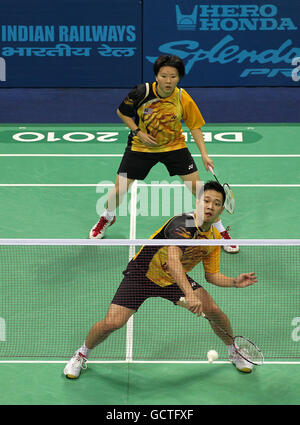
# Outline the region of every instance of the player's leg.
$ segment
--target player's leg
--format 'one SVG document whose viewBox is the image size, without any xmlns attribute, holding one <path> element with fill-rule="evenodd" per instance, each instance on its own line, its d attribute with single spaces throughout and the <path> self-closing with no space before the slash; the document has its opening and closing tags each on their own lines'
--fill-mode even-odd
<svg viewBox="0 0 300 425">
<path fill-rule="evenodd" d="M 123 272 L 124 277 L 117 290 L 113 298 L 107 313 L 104 319 L 94 324 L 86 337 L 83 345 L 75 352 L 73 356 L 67 364 L 64 370 L 64 374 L 69 378 L 75 378 L 79 377 L 82 368 L 86 367 L 86 361 L 91 350 L 101 343 L 113 332 L 123 327 L 127 322 L 131 316 L 135 313 L 148 297 L 152 295 L 152 286 L 156 291 L 160 288 L 140 273 L 127 270 Z"/>
<path fill-rule="evenodd" d="M 226 345 L 230 345 L 232 342 L 231 336 L 233 335 L 231 325 L 229 320 L 225 313 L 220 309 L 211 296 L 199 283 L 195 282 L 192 278 L 187 275 L 187 278 L 193 290 L 196 297 L 198 297 L 201 302 L 202 306 L 202 311 L 208 319 L 212 320 L 214 322 L 209 322 L 212 328 L 215 333 Z M 186 302 L 182 292 L 179 288 L 178 285 L 174 284 L 166 288 L 165 291 L 169 291 L 162 294 L 163 297 L 168 299 L 176 304 L 189 310 L 189 306 Z M 217 324 L 221 329 L 216 326 Z M 227 332 L 230 336 L 226 335 Z M 224 332 L 221 330 L 224 329 Z"/>
<path fill-rule="evenodd" d="M 86 368 L 86 362 L 90 351 L 105 340 L 110 334 L 124 326 L 135 311 L 119 305 L 111 304 L 105 318 L 92 326 L 82 346 L 74 354 L 70 360 L 66 365 L 64 369 L 64 373 L 67 378 L 74 379 L 78 378 L 81 372 L 81 370 Z"/>
<path fill-rule="evenodd" d="M 223 239 L 228 239 L 226 240 L 232 239 L 229 233 L 230 227 L 231 226 L 227 226 L 227 228 L 225 228 L 219 216 L 215 221 L 214 226 L 220 233 Z M 240 249 L 238 245 L 225 245 L 227 246 L 223 246 L 223 248 L 226 252 L 231 253 L 238 253 Z"/>
<path fill-rule="evenodd" d="M 205 289 L 195 282 L 195 285 L 191 285 L 195 288 L 194 293 L 200 300 L 202 304 L 202 311 L 208 319 L 212 320 L 212 322 L 209 322 L 215 334 L 228 346 L 232 344 L 232 339 L 226 333 L 232 336 L 232 330 L 230 322 L 226 315 L 218 306 L 210 295 Z M 176 304 L 183 307 L 189 309 L 189 306 L 183 300 L 181 301 L 179 300 Z M 220 330 L 224 328 L 224 332 Z"/>
<path fill-rule="evenodd" d="M 210 324 L 214 332 L 227 346 L 232 344 L 232 340 L 226 333 L 232 336 L 233 334 L 231 325 L 230 321 L 226 315 L 219 307 L 215 302 L 211 296 L 205 289 L 201 287 L 195 290 L 194 293 L 201 299 L 203 312 L 211 321 Z M 224 328 L 224 332 L 222 331 Z"/>
<path fill-rule="evenodd" d="M 240 356 L 235 350 L 234 346 L 232 342 L 233 333 L 230 321 L 226 315 L 218 306 L 208 292 L 202 287 L 198 288 L 193 291 L 201 300 L 203 312 L 210 321 L 211 319 L 210 325 L 215 334 L 222 340 L 227 347 L 230 361 L 234 364 L 237 369 L 242 372 L 247 373 L 251 372 L 254 366 L 248 362 Z M 178 301 L 177 304 L 188 309 L 188 306 L 184 302 Z"/>
<path fill-rule="evenodd" d="M 131 149 L 127 148 L 124 154 L 118 170 L 115 185 L 110 191 L 105 205 L 105 209 L 98 222 L 93 227 L 90 232 L 89 237 L 91 239 L 100 239 L 104 237 L 104 234 L 107 228 L 114 223 L 116 219 L 115 210 L 121 203 L 131 184 L 136 180 L 144 180 L 148 173 L 158 160 L 155 154 L 131 151 Z"/>
<path fill-rule="evenodd" d="M 105 340 L 110 334 L 124 326 L 132 315 L 135 313 L 135 310 L 129 309 L 125 307 L 115 304 L 111 304 L 107 313 L 106 317 L 102 320 L 94 324 L 90 330 L 85 340 L 85 346 L 90 350 L 94 348 Z"/>
<path fill-rule="evenodd" d="M 127 178 L 125 175 L 117 175 L 114 187 L 109 191 L 106 203 L 105 204 L 105 209 L 101 215 L 98 221 L 93 227 L 90 232 L 89 237 L 91 239 L 100 239 L 104 237 L 104 234 L 107 228 L 113 224 L 116 220 L 115 211 L 122 201 L 124 196 L 128 191 L 130 186 L 134 181 L 134 179 Z"/>
</svg>

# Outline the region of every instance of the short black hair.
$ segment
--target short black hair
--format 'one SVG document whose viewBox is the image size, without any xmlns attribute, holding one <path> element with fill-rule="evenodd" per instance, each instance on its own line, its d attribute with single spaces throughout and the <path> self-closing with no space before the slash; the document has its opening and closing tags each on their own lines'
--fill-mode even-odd
<svg viewBox="0 0 300 425">
<path fill-rule="evenodd" d="M 185 73 L 185 66 L 182 60 L 182 59 L 175 55 L 160 55 L 155 62 L 153 67 L 155 76 L 159 73 L 160 68 L 164 66 L 168 66 L 176 68 L 178 72 L 180 79 L 184 77 Z"/>
<path fill-rule="evenodd" d="M 204 192 L 208 190 L 214 190 L 217 192 L 221 193 L 223 197 L 223 200 L 222 205 L 224 205 L 226 198 L 226 194 L 224 189 L 222 185 L 215 181 L 209 181 L 204 184 Z"/>
</svg>

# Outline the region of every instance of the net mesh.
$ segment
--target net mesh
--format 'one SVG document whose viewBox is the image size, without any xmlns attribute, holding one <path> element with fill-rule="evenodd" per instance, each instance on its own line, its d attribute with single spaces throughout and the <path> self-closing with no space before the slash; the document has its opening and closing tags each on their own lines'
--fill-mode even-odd
<svg viewBox="0 0 300 425">
<path fill-rule="evenodd" d="M 9 359 L 28 358 L 69 358 L 77 348 L 81 346 L 91 326 L 104 318 L 113 297 L 123 277 L 122 271 L 126 268 L 132 253 L 137 251 L 146 241 L 109 241 L 93 243 L 73 241 L 57 242 L 53 240 L 30 243 L 23 241 L 0 241 L 0 279 L 1 283 L 0 304 L 0 357 Z M 296 360 L 300 358 L 300 311 L 299 307 L 300 291 L 300 242 L 296 240 L 278 243 L 263 241 L 256 245 L 252 241 L 242 243 L 238 256 L 221 251 L 221 272 L 228 276 L 235 277 L 243 272 L 256 272 L 258 283 L 243 289 L 217 287 L 205 281 L 203 265 L 199 263 L 188 275 L 204 287 L 230 319 L 235 335 L 242 335 L 251 339 L 262 351 L 266 360 Z M 89 359 L 127 361 L 129 351 L 132 360 L 185 360 L 192 361 L 205 360 L 208 349 L 218 350 L 220 359 L 228 360 L 228 354 L 225 345 L 213 332 L 208 322 L 162 298 L 157 297 L 147 299 L 135 315 L 129 332 L 126 326 L 115 332 L 91 352 Z M 150 245 L 161 245 L 161 241 L 152 240 Z M 178 243 L 178 241 L 164 241 L 165 245 Z M 221 241 L 209 241 L 211 246 Z M 196 241 L 183 241 L 191 244 Z"/>
</svg>

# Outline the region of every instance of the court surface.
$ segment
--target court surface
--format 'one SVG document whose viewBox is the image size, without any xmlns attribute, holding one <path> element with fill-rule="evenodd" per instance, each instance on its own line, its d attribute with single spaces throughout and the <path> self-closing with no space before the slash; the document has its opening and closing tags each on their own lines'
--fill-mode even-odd
<svg viewBox="0 0 300 425">
<path fill-rule="evenodd" d="M 71 252 L 78 268 L 71 275 L 70 283 L 79 282 L 78 291 L 66 285 L 69 276 L 62 272 L 65 288 L 61 291 L 60 272 L 71 257 L 59 256 L 59 260 L 47 250 L 44 256 L 39 251 L 28 254 L 20 252 L 15 248 L 8 270 L 2 275 L 0 351 L 1 403 L 5 405 L 18 404 L 33 405 L 136 405 L 140 404 L 207 405 L 286 405 L 299 404 L 299 377 L 300 337 L 289 342 L 287 358 L 271 358 L 275 347 L 264 365 L 249 375 L 239 374 L 227 360 L 221 347 L 212 346 L 220 351 L 220 360 L 213 364 L 205 362 L 206 351 L 214 341 L 208 336 L 194 344 L 193 333 L 185 340 L 182 336 L 185 328 L 198 329 L 189 315 L 180 312 L 181 336 L 177 339 L 175 326 L 171 327 L 168 342 L 156 329 L 154 320 L 147 326 L 149 318 L 157 309 L 160 319 L 167 322 L 169 308 L 159 303 L 148 304 L 135 320 L 135 341 L 133 362 L 126 361 L 126 328 L 112 336 L 112 342 L 107 345 L 107 353 L 113 349 L 115 358 L 101 358 L 101 350 L 91 359 L 89 369 L 76 381 L 66 380 L 62 373 L 64 365 L 75 349 L 93 320 L 98 320 L 99 305 L 94 301 L 98 270 L 93 268 L 98 255 L 82 255 L 81 251 Z M 43 124 L 0 125 L 0 190 L 1 198 L 0 221 L 0 239 L 84 239 L 102 211 L 107 192 L 114 182 L 117 169 L 126 145 L 128 130 L 122 125 L 97 124 L 55 125 Z M 252 124 L 215 124 L 204 128 L 207 150 L 214 161 L 217 176 L 232 185 L 238 206 L 233 216 L 223 212 L 223 223 L 232 227 L 231 237 L 245 239 L 299 239 L 300 175 L 299 124 Z M 162 165 L 158 164 L 143 182 L 137 182 L 120 209 L 116 224 L 106 233 L 109 239 L 146 239 L 171 216 L 181 211 L 190 201 L 177 177 L 170 177 Z M 294 286 L 266 289 L 270 303 L 260 303 L 253 320 L 261 320 L 265 313 L 268 318 L 267 329 L 271 336 L 274 330 L 279 347 L 281 332 L 290 334 L 292 330 L 290 321 L 299 319 L 299 290 L 295 279 Z M 222 252 L 222 261 L 233 272 L 251 264 L 251 255 L 245 247 L 236 257 Z M 128 251 L 117 256 L 116 277 L 106 288 L 99 310 L 105 309 L 119 283 L 117 270 L 126 264 L 130 255 Z M 263 277 L 265 265 L 269 263 L 279 276 L 285 258 L 276 259 L 274 253 L 263 253 L 257 265 L 263 285 L 267 284 Z M 199 152 L 187 131 L 187 144 L 197 163 L 201 177 L 205 182 L 213 177 L 204 169 Z M 47 293 L 55 306 L 58 320 L 47 324 Z M 259 300 L 256 295 L 246 301 L 238 294 L 237 299 L 247 311 L 247 320 L 251 322 L 251 302 Z M 31 254 L 38 258 L 39 280 L 32 278 Z M 18 321 L 29 324 L 18 339 Z M 240 314 L 233 308 L 230 314 L 238 327 Z M 30 329 L 30 324 L 37 316 L 41 321 L 35 329 Z M 77 316 L 79 321 L 72 327 L 64 322 Z M 226 305 L 228 297 L 212 291 Z M 83 289 L 81 283 L 87 275 L 90 281 Z M 185 356 L 184 345 L 187 357 L 176 363 L 176 356 Z M 282 320 L 278 320 L 275 307 L 278 306 Z M 288 312 L 283 300 L 286 293 L 288 302 Z M 130 203 L 131 195 L 136 201 L 134 208 Z M 171 200 L 162 207 L 162 198 Z M 65 304 L 71 294 L 73 303 Z M 28 286 L 24 287 L 24 275 L 28 280 Z M 175 358 L 166 360 L 171 351 Z M 160 358 L 162 345 L 165 358 Z M 59 319 L 61 309 L 66 315 Z M 34 305 L 40 311 L 36 317 Z M 264 348 L 268 354 L 268 340 Z M 13 266 L 13 279 L 9 273 Z"/>
</svg>

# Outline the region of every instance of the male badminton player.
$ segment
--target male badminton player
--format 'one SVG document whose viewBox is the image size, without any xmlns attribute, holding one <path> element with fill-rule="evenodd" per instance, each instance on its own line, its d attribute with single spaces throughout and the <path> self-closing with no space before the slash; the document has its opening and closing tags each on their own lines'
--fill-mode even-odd
<svg viewBox="0 0 300 425">
<path fill-rule="evenodd" d="M 237 354 L 232 344 L 232 328 L 228 318 L 205 289 L 186 274 L 202 261 L 206 281 L 217 286 L 244 288 L 258 281 L 253 272 L 241 274 L 235 278 L 226 276 L 220 272 L 220 246 L 180 246 L 180 239 L 221 239 L 221 235 L 212 225 L 216 217 L 224 211 L 225 193 L 223 187 L 215 181 L 209 181 L 204 186 L 204 219 L 200 228 L 197 224 L 197 210 L 191 213 L 185 213 L 171 218 L 150 237 L 154 239 L 178 239 L 178 246 L 143 246 L 130 262 L 124 272 L 124 278 L 116 292 L 108 310 L 106 317 L 92 326 L 82 346 L 74 354 L 64 369 L 64 374 L 69 378 L 76 378 L 80 375 L 81 369 L 86 367 L 86 361 L 91 350 L 101 343 L 113 332 L 123 327 L 129 319 L 140 307 L 146 299 L 159 296 L 187 309 L 198 316 L 203 313 L 212 321 L 211 325 L 214 332 L 228 347 L 229 358 L 240 372 L 252 372 L 253 365 Z M 179 300 L 185 296 L 185 303 Z M 213 322 L 219 325 L 214 327 Z"/>
<path fill-rule="evenodd" d="M 196 185 L 200 183 L 200 178 L 196 164 L 187 147 L 181 124 L 182 119 L 189 129 L 200 152 L 205 169 L 213 168 L 213 162 L 207 153 L 201 128 L 205 122 L 195 102 L 185 90 L 176 87 L 185 74 L 185 67 L 183 61 L 177 56 L 161 55 L 154 64 L 155 82 L 140 84 L 133 88 L 120 105 L 117 111 L 119 117 L 131 131 L 128 137 L 128 143 L 119 167 L 115 184 L 108 195 L 105 209 L 97 222 L 92 228 L 88 238 L 95 239 L 103 238 L 107 228 L 116 222 L 116 216 L 115 211 L 131 184 L 136 180 L 144 180 L 154 165 L 160 162 L 164 164 L 171 176 L 178 175 L 196 197 Z M 220 218 L 216 217 L 214 225 L 221 234 L 224 239 L 230 239 L 229 228 L 225 229 Z M 239 252 L 239 247 L 234 245 L 224 245 L 224 250 L 231 253 Z"/>
</svg>

